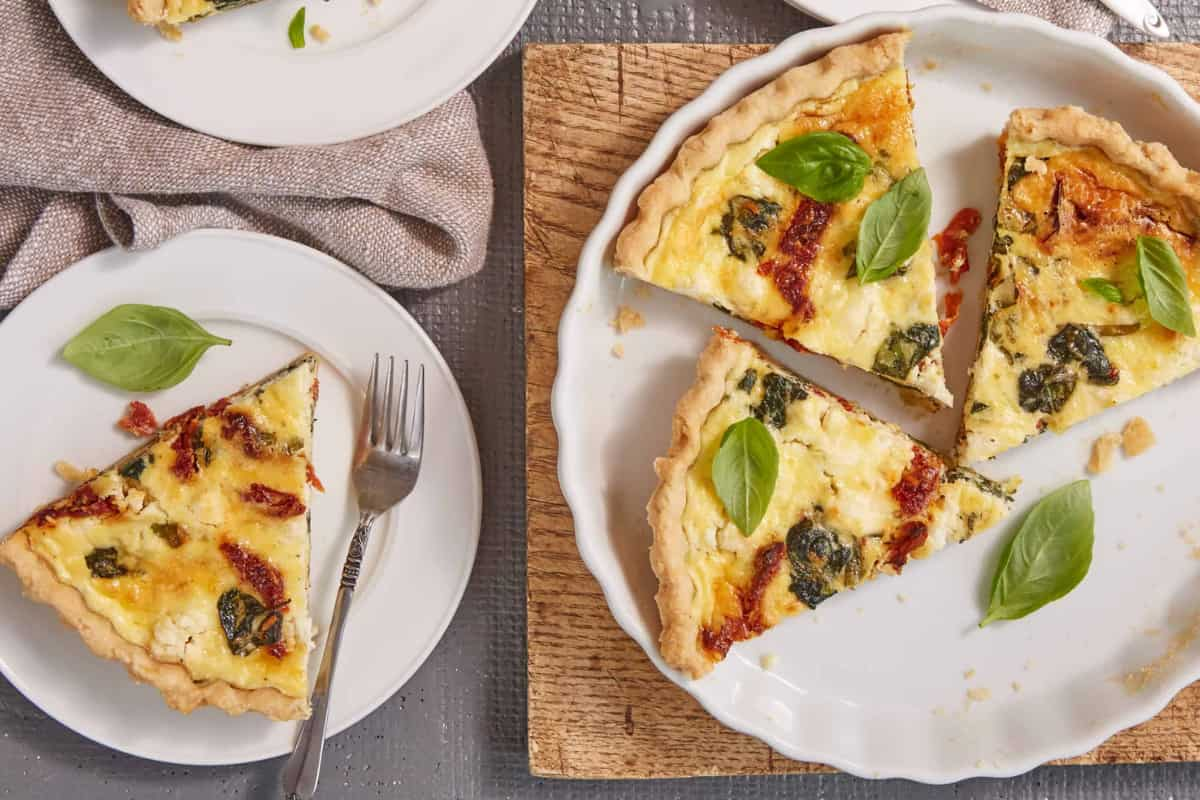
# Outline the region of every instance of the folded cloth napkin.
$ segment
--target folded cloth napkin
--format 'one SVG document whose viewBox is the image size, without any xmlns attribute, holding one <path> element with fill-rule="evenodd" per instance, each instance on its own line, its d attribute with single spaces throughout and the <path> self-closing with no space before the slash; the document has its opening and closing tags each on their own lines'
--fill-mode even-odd
<svg viewBox="0 0 1200 800">
<path fill-rule="evenodd" d="M 83 256 L 114 243 L 135 250 L 151 248 L 180 233 L 202 227 L 240 228 L 280 235 L 316 247 L 356 267 L 373 280 L 387 286 L 422 288 L 446 285 L 479 271 L 484 261 L 493 197 L 491 176 L 471 98 L 463 92 L 421 118 L 378 135 L 334 146 L 265 148 L 230 143 L 180 127 L 138 104 L 103 77 L 70 41 L 43 0 L 0 0 L 4 23 L 0 28 L 0 309 L 13 306 L 45 280 Z"/>
<path fill-rule="evenodd" d="M 1000 11 L 1024 13 L 1044 18 L 1062 27 L 1084 31 L 1106 37 L 1113 27 L 1114 19 L 1112 13 L 1095 0 L 980 0 L 983 4 Z"/>
</svg>

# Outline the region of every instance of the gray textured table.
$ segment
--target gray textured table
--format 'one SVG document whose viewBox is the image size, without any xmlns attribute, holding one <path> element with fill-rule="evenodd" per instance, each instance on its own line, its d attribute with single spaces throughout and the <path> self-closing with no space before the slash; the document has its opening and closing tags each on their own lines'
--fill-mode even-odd
<svg viewBox="0 0 1200 800">
<path fill-rule="evenodd" d="M 483 274 L 444 291 L 395 295 L 426 328 L 447 358 L 462 387 L 475 422 L 483 461 L 485 500 L 482 538 L 473 578 L 453 624 L 426 664 L 396 696 L 358 725 L 329 742 L 321 794 L 324 798 L 647 798 L 827 798 L 837 800 L 880 798 L 990 798 L 1011 800 L 1149 797 L 1165 800 L 1200 796 L 1200 765 L 1047 767 L 1010 781 L 976 780 L 953 787 L 924 787 L 902 782 L 868 782 L 842 775 L 708 779 L 643 783 L 558 782 L 529 776 L 525 749 L 523 331 L 522 308 L 520 50 L 525 43 L 567 41 L 774 41 L 818 23 L 774 0 L 543 0 L 515 41 L 474 86 L 496 179 L 497 204 L 488 265 Z M 148 762 L 109 751 L 73 733 L 47 717 L 0 678 L 0 797 L 106 800 L 152 798 L 277 800 L 279 761 L 232 768 L 183 768 Z M 1200 0 L 1157 0 L 1179 38 L 1200 40 Z M 1114 35 L 1124 42 L 1140 38 L 1123 26 Z"/>
</svg>

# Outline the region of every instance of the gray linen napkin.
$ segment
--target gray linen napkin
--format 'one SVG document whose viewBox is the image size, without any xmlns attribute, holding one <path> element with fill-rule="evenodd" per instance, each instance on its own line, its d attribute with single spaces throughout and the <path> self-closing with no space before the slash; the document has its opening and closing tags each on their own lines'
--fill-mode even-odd
<svg viewBox="0 0 1200 800">
<path fill-rule="evenodd" d="M 1044 18 L 1062 27 L 1085 31 L 1101 36 L 1107 36 L 1113 26 L 1114 20 L 1113 14 L 1095 0 L 980 0 L 983 4 L 1000 11 L 1024 13 Z"/>
<path fill-rule="evenodd" d="M 452 283 L 480 270 L 484 260 L 493 199 L 491 175 L 471 98 L 464 92 L 417 120 L 372 137 L 328 147 L 262 148 L 231 143 L 180 127 L 138 104 L 103 77 L 70 41 L 43 0 L 0 0 L 0 209 L 0 309 L 13 306 L 45 280 L 83 256 L 114 243 L 135 250 L 151 248 L 180 233 L 200 227 L 240 228 L 280 235 L 316 247 L 352 265 L 376 282 L 395 287 L 427 288 Z"/>
</svg>

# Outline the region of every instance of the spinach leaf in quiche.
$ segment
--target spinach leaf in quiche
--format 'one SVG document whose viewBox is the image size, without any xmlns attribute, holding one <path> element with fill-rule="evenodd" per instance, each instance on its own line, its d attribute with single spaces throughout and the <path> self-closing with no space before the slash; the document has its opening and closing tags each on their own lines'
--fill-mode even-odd
<svg viewBox="0 0 1200 800">
<path fill-rule="evenodd" d="M 850 200 L 861 192 L 867 174 L 872 170 L 872 160 L 862 148 L 844 134 L 826 131 L 819 131 L 804 134 L 784 141 L 758 159 L 756 165 L 768 174 L 796 188 L 803 194 L 819 202 L 830 203 Z"/>
<path fill-rule="evenodd" d="M 711 474 L 716 492 L 731 519 L 744 535 L 750 536 L 758 526 L 764 516 L 774 490 L 778 473 L 779 455 L 774 439 L 764 424 L 753 416 L 729 426 L 723 435 L 719 449 L 712 463 Z"/>
<path fill-rule="evenodd" d="M 1138 278 L 1145 296 L 1151 317 L 1162 326 L 1186 336 L 1194 337 L 1196 333 L 1190 301 L 1190 294 L 1184 270 L 1173 248 L 1167 241 L 1153 236 L 1139 235 L 1136 244 L 1136 261 Z"/>
<path fill-rule="evenodd" d="M 290 22 L 288 28 L 288 38 L 293 49 L 300 49 L 304 48 L 306 43 L 305 34 L 306 7 L 302 7 L 295 13 Z"/>
<path fill-rule="evenodd" d="M 1079 280 L 1079 287 L 1111 303 L 1125 304 L 1125 297 L 1120 287 L 1108 279 L 1096 277 Z"/>
<path fill-rule="evenodd" d="M 1084 579 L 1091 565 L 1094 536 L 1094 515 L 1089 481 L 1080 479 L 1047 495 L 1033 507 L 1003 551 L 993 579 L 988 609 L 980 627 L 995 621 L 1021 618 L 1066 595 Z"/>
<path fill-rule="evenodd" d="M 97 379 L 128 391 L 146 392 L 169 388 L 184 380 L 207 349 L 215 345 L 231 346 L 231 340 L 211 334 L 181 312 L 167 307 L 136 304 L 118 305 L 92 323 L 68 342 L 62 356 L 70 363 Z"/>
<path fill-rule="evenodd" d="M 860 225 L 856 257 L 857 273 L 861 285 L 890 277 L 905 263 L 915 255 L 925 241 L 931 216 L 932 196 L 924 169 L 920 168 L 910 173 L 869 206 Z"/>
</svg>

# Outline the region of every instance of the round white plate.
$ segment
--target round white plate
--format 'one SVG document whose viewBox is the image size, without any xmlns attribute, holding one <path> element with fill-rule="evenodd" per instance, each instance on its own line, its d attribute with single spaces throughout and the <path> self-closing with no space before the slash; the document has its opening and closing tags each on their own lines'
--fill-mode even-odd
<svg viewBox="0 0 1200 800">
<path fill-rule="evenodd" d="M 50 0 L 51 7 L 82 52 L 111 80 L 142 104 L 182 125 L 225 139 L 260 145 L 317 145 L 344 141 L 376 133 L 413 119 L 438 105 L 476 78 L 514 37 L 537 0 L 382 0 L 375 6 L 367 0 L 268 0 L 184 25 L 182 42 L 168 42 L 153 29 L 133 22 L 125 13 L 125 0 Z M 332 34 L 324 45 L 309 36 L 306 48 L 292 50 L 287 35 L 288 22 L 303 5 L 308 25 L 320 24 Z"/>
<path fill-rule="evenodd" d="M 840 23 L 861 15 L 883 11 L 896 13 L 914 11 L 938 5 L 955 5 L 978 8 L 980 4 L 972 0 L 791 0 L 786 0 L 789 4 L 806 13 L 830 23 Z"/>
<path fill-rule="evenodd" d="M 789 758 L 823 762 L 859 775 L 945 782 L 979 775 L 1014 775 L 1050 759 L 1085 752 L 1118 730 L 1150 718 L 1182 687 L 1200 676 L 1200 646 L 1186 637 L 1200 618 L 1200 495 L 1195 491 L 1196 407 L 1200 397 L 1200 375 L 1193 375 L 1058 436 L 1048 434 L 981 467 L 990 476 L 1022 475 L 1025 481 L 1010 521 L 965 544 L 824 603 L 817 611 L 791 618 L 759 639 L 737 645 L 709 676 L 693 683 L 665 665 L 656 646 L 659 628 L 644 506 L 656 483 L 650 464 L 667 449 L 673 405 L 693 380 L 694 365 L 713 325 L 730 325 L 752 340 L 766 342 L 756 330 L 689 299 L 620 279 L 609 267 L 610 248 L 639 190 L 670 160 L 682 139 L 715 113 L 793 64 L 808 62 L 835 46 L 907 26 L 916 32 L 908 58 L 915 99 L 919 151 L 935 192 L 933 230 L 941 229 L 957 209 L 973 205 L 990 221 L 995 211 L 997 137 L 1014 106 L 1077 103 L 1125 123 L 1136 137 L 1166 142 L 1185 164 L 1200 165 L 1200 111 L 1174 82 L 1093 36 L 1068 33 L 1031 18 L 947 7 L 904 15 L 880 15 L 797 35 L 766 55 L 731 68 L 706 93 L 666 121 L 642 158 L 618 182 L 605 215 L 582 251 L 575 292 L 563 316 L 553 408 L 560 444 L 558 477 L 574 515 L 579 551 L 602 586 L 614 617 L 658 666 L 724 724 L 758 737 Z M 1147 417 L 1158 436 L 1158 447 L 1094 480 L 1098 536 L 1090 575 L 1071 595 L 1019 621 L 978 628 L 997 551 L 1041 492 L 1083 476 L 1091 441 L 1136 415 Z M 769 343 L 776 358 L 942 449 L 951 447 L 960 412 L 923 415 L 905 406 L 886 381 Z M 987 223 L 972 240 L 965 309 L 946 341 L 951 390 L 961 399 L 979 325 L 979 300 L 992 231 Z M 609 323 L 620 303 L 640 310 L 648 325 L 624 336 L 625 359 L 610 356 L 615 335 Z M 1121 676 L 1157 662 L 1155 677 L 1139 692 L 1128 691 Z M 990 700 L 968 703 L 968 689 L 989 690 Z M 759 666 L 764 653 L 780 657 L 769 673 Z"/>
<path fill-rule="evenodd" d="M 428 419 L 421 476 L 413 495 L 376 525 L 345 637 L 333 693 L 330 735 L 345 730 L 386 701 L 421 665 L 445 631 L 465 589 L 476 551 L 481 515 L 480 467 L 473 429 L 461 393 L 438 350 L 407 312 L 368 280 L 324 254 L 282 239 L 249 233 L 202 231 L 182 236 L 153 251 L 134 254 L 112 249 L 85 259 L 38 289 L 0 324 L 0 360 L 9 376 L 0 430 L 6 456 L 0 463 L 0 532 L 14 529 L 35 507 L 68 489 L 50 468 L 60 458 L 81 466 L 107 466 L 136 443 L 113 426 L 131 396 L 90 380 L 56 356 L 65 342 L 86 324 L 118 303 L 138 302 L 176 306 L 235 345 L 208 351 L 188 380 L 169 390 L 144 397 L 160 418 L 223 395 L 265 375 L 308 348 L 320 356 L 321 393 L 315 429 L 315 467 L 327 490 L 312 497 L 311 607 L 319 632 L 309 671 L 315 675 L 346 549 L 357 513 L 349 478 L 355 429 L 371 357 L 377 350 L 425 364 Z M 50 608 L 25 600 L 11 571 L 0 572 L 0 671 L 31 701 L 76 732 L 112 748 L 154 760 L 200 765 L 246 763 L 290 752 L 298 724 L 273 722 L 255 713 L 233 718 L 209 707 L 185 717 L 169 709 L 154 689 L 132 683 L 120 665 L 94 657 L 75 633 L 59 624 Z"/>
</svg>

